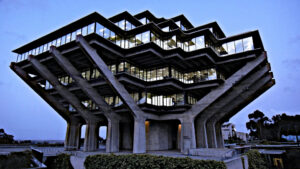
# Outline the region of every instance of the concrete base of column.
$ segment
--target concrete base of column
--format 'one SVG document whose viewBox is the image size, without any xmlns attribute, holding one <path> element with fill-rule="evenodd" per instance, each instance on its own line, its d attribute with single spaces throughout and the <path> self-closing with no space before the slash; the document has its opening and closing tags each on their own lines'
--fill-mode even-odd
<svg viewBox="0 0 300 169">
<path fill-rule="evenodd" d="M 135 119 L 134 122 L 134 140 L 133 149 L 133 153 L 146 153 L 146 137 L 145 124 L 145 120 L 138 119 Z"/>
<path fill-rule="evenodd" d="M 217 142 L 217 148 L 224 148 L 224 142 L 222 134 L 222 129 L 221 128 L 222 124 L 218 123 L 215 125 L 216 138 Z"/>
<path fill-rule="evenodd" d="M 207 122 L 206 127 L 207 141 L 209 149 L 210 148 L 217 148 L 216 137 L 215 128 L 215 124 L 211 122 Z"/>
<path fill-rule="evenodd" d="M 92 151 L 96 151 L 98 148 L 98 141 L 99 129 L 99 125 L 97 123 L 91 122 L 86 125 L 86 130 L 85 134 L 84 147 L 83 151 L 88 151 L 86 152 Z"/>
<path fill-rule="evenodd" d="M 108 120 L 107 136 L 106 147 L 106 152 L 110 153 L 115 152 L 119 152 L 119 120 L 117 120 L 111 119 L 113 120 Z"/>
<path fill-rule="evenodd" d="M 208 148 L 207 142 L 206 127 L 204 123 L 200 121 L 197 120 L 195 125 L 196 127 L 196 138 L 197 148 Z"/>
<path fill-rule="evenodd" d="M 191 120 L 187 121 L 183 121 L 181 125 L 182 125 L 182 131 L 181 129 L 182 137 L 182 141 L 181 152 L 184 154 L 189 154 L 189 150 L 191 149 L 195 149 L 196 148 L 196 144 L 195 131 L 194 122 Z"/>
<path fill-rule="evenodd" d="M 80 143 L 81 128 L 81 124 L 77 123 L 73 124 L 72 123 L 68 123 L 67 128 L 66 136 L 64 145 L 64 149 L 67 151 L 78 150 L 80 147 Z"/>
</svg>

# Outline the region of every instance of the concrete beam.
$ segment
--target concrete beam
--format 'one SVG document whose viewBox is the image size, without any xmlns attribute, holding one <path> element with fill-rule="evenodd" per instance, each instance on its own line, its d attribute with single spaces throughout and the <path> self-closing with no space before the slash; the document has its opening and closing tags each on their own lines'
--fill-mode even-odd
<svg viewBox="0 0 300 169">
<path fill-rule="evenodd" d="M 57 112 L 60 116 L 68 122 L 70 122 L 70 118 L 71 114 L 67 109 L 52 96 L 45 91 L 42 87 L 35 83 L 31 80 L 32 78 L 22 69 L 13 62 L 12 62 L 10 66 L 10 67 L 24 82 L 28 85 L 41 97 Z"/>
<path fill-rule="evenodd" d="M 85 54 L 95 63 L 100 71 L 107 82 L 116 92 L 121 99 L 122 101 L 129 109 L 135 117 L 140 116 L 142 116 L 144 112 L 140 109 L 128 92 L 122 84 L 115 78 L 113 74 L 109 69 L 105 62 L 103 61 L 101 57 L 94 48 L 92 48 L 86 40 L 81 35 L 77 35 L 76 41 L 82 49 Z"/>
<path fill-rule="evenodd" d="M 67 125 L 67 129 L 65 141 L 64 146 L 65 150 L 68 151 L 78 150 L 80 148 L 80 144 L 81 128 L 81 123 L 75 119 L 71 119 L 71 120 Z"/>
<path fill-rule="evenodd" d="M 75 95 L 68 91 L 68 89 L 62 85 L 61 84 L 58 80 L 57 77 L 52 74 L 53 73 L 49 71 L 47 67 L 43 65 L 35 58 L 32 55 L 28 57 L 28 58 L 32 65 L 36 70 L 44 79 L 48 80 L 51 84 L 65 100 L 67 100 L 77 111 L 86 121 L 98 119 L 98 120 L 100 119 L 95 116 L 82 105 L 80 101 Z"/>
<path fill-rule="evenodd" d="M 133 149 L 133 153 L 146 153 L 146 136 L 145 119 L 143 118 L 137 119 L 139 118 L 135 118 L 134 121 L 134 134 Z"/>
<path fill-rule="evenodd" d="M 245 79 L 235 86 L 225 95 L 220 99 L 215 102 L 201 113 L 198 118 L 198 122 L 203 124 L 199 125 L 199 127 L 204 127 L 204 130 L 208 130 L 206 132 L 207 136 L 201 135 L 205 138 L 208 139 L 206 147 L 208 147 L 207 146 L 212 148 L 216 147 L 216 140 L 215 136 L 216 136 L 214 125 L 215 124 L 206 124 L 207 120 L 211 118 L 211 117 L 215 115 L 220 116 L 219 111 L 231 104 L 232 104 L 232 102 L 236 100 L 236 97 L 240 95 L 241 92 L 248 89 L 251 85 L 255 83 L 264 75 L 270 70 L 268 65 L 265 65 L 265 66 L 253 73 L 252 73 Z M 200 146 L 204 143 L 199 143 Z"/>
<path fill-rule="evenodd" d="M 268 74 L 270 75 L 268 75 L 264 77 L 259 80 L 254 84 L 247 90 L 242 93 L 236 98 L 231 101 L 231 103 L 224 107 L 220 109 L 220 111 L 213 116 L 208 120 L 207 125 L 211 127 L 211 130 L 209 130 L 209 128 L 206 129 L 210 131 L 210 134 L 208 134 L 208 140 L 212 141 L 210 147 L 215 148 L 220 147 L 223 145 L 218 145 L 218 139 L 216 133 L 220 132 L 218 131 L 216 131 L 215 127 L 219 121 L 227 115 L 232 110 L 240 104 L 244 102 L 247 98 L 252 96 L 253 95 L 265 85 L 272 80 L 272 75 Z"/>
<path fill-rule="evenodd" d="M 119 152 L 120 128 L 119 129 L 120 120 L 117 118 L 111 118 L 108 120 L 107 133 L 106 148 L 106 152 L 109 153 Z"/>
<path fill-rule="evenodd" d="M 263 53 L 255 59 L 249 62 L 244 66 L 227 79 L 224 83 L 215 89 L 213 90 L 192 106 L 192 108 L 186 112 L 185 113 L 190 115 L 194 118 L 204 110 L 212 103 L 215 101 L 231 89 L 235 84 L 241 80 L 246 76 L 264 61 L 266 60 L 266 56 L 265 53 Z"/>
<path fill-rule="evenodd" d="M 98 122 L 96 121 L 88 121 L 88 123 L 86 125 L 85 137 L 84 142 L 84 146 L 83 151 L 89 152 L 94 151 L 96 151 L 98 148 L 98 141 L 99 131 L 99 127 L 100 127 Z"/>
<path fill-rule="evenodd" d="M 111 113 L 112 111 L 110 107 L 95 89 L 89 84 L 87 80 L 82 77 L 80 72 L 72 65 L 70 61 L 66 58 L 53 46 L 50 47 L 50 52 L 53 56 L 59 65 L 74 79 L 77 84 L 91 100 L 92 100 L 100 107 L 100 111 L 104 114 L 107 113 Z"/>
<path fill-rule="evenodd" d="M 195 149 L 196 147 L 196 140 L 195 131 L 194 120 L 190 118 L 183 118 L 185 119 L 181 119 L 181 138 L 181 152 L 185 154 L 189 154 L 189 150 L 191 149 Z"/>
</svg>

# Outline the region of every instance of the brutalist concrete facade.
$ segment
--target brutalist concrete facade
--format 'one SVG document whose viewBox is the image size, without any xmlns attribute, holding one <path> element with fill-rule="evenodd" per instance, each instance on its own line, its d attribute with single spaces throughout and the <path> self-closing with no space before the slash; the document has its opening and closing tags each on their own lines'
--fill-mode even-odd
<svg viewBox="0 0 300 169">
<path fill-rule="evenodd" d="M 209 23 L 195 28 L 182 14 L 171 19 L 157 18 L 147 10 L 132 17 L 127 11 L 107 19 L 95 12 L 19 48 L 13 51 L 18 54 L 17 61 L 11 63 L 10 68 L 22 79 L 67 121 L 68 125 L 65 141 L 65 150 L 79 150 L 79 141 L 81 133 L 81 125 L 86 124 L 84 151 L 94 151 L 98 148 L 99 126 L 107 126 L 106 152 L 117 152 L 121 150 L 131 150 L 135 153 L 144 153 L 148 150 L 164 150 L 177 149 L 186 154 L 192 149 L 203 148 L 224 148 L 220 125 L 228 120 L 240 110 L 275 84 L 261 39 L 257 30 L 227 37 L 216 22 Z"/>
</svg>

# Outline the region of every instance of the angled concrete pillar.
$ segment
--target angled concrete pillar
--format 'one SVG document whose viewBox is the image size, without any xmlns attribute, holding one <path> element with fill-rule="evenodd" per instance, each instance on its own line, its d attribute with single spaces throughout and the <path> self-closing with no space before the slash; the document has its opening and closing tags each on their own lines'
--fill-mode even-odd
<svg viewBox="0 0 300 169">
<path fill-rule="evenodd" d="M 182 140 L 181 152 L 185 154 L 189 154 L 189 150 L 192 149 L 196 148 L 196 141 L 195 132 L 194 121 L 191 119 L 185 119 L 181 120 L 181 130 Z"/>
<path fill-rule="evenodd" d="M 111 108 L 109 106 L 97 91 L 97 90 L 92 87 L 88 82 L 87 80 L 82 77 L 80 72 L 73 66 L 69 60 L 65 57 L 53 46 L 50 47 L 50 52 L 57 62 L 61 67 L 63 69 L 74 79 L 76 83 L 90 99 L 94 101 L 100 108 L 100 110 L 103 114 L 107 113 L 112 112 Z"/>
<path fill-rule="evenodd" d="M 119 119 L 117 119 L 111 118 L 113 119 L 108 119 L 107 137 L 106 144 L 106 152 L 111 153 L 115 152 L 119 152 L 120 133 L 119 128 Z"/>
<path fill-rule="evenodd" d="M 75 120 L 71 120 L 67 125 L 67 129 L 65 141 L 64 147 L 66 151 L 78 150 L 80 147 L 80 143 L 81 127 L 81 123 Z"/>
<path fill-rule="evenodd" d="M 125 88 L 115 77 L 101 57 L 94 48 L 92 48 L 86 40 L 80 35 L 78 35 L 76 41 L 82 49 L 85 54 L 96 64 L 98 69 L 99 69 L 107 83 L 111 86 L 121 99 L 122 101 L 129 109 L 133 114 L 135 116 L 139 118 L 138 116 L 142 116 L 144 113 L 138 106 L 136 103 Z"/>
<path fill-rule="evenodd" d="M 125 123 L 121 123 L 120 132 L 121 132 L 120 135 L 121 136 L 120 139 L 121 139 L 120 141 L 121 145 L 120 149 L 121 148 L 125 150 L 132 150 L 133 148 L 133 131 L 131 122 L 123 122 Z"/>
<path fill-rule="evenodd" d="M 208 148 L 206 128 L 206 124 L 202 121 L 198 119 L 197 118 L 195 126 L 196 128 L 196 142 L 197 148 Z"/>
<path fill-rule="evenodd" d="M 58 93 L 68 101 L 85 120 L 96 119 L 100 119 L 95 116 L 83 106 L 78 98 L 59 82 L 57 77 L 49 71 L 47 67 L 41 64 L 34 56 L 30 55 L 28 58 L 32 65 L 39 73 L 42 77 L 50 82 L 52 86 L 56 89 Z"/>
<path fill-rule="evenodd" d="M 135 118 L 134 123 L 134 140 L 133 149 L 133 153 L 146 153 L 146 136 L 145 119 L 142 118 L 140 119 Z"/>
<path fill-rule="evenodd" d="M 12 62 L 10 66 L 11 69 L 28 85 L 37 93 L 39 94 L 39 96 L 43 98 L 57 113 L 68 122 L 70 122 L 70 112 L 55 98 L 51 95 L 46 92 L 41 86 L 34 82 L 30 76 L 21 68 L 18 66 L 13 62 Z"/>
<path fill-rule="evenodd" d="M 217 142 L 216 135 L 215 124 L 213 122 L 209 121 L 208 123 L 207 121 L 206 128 L 206 132 L 207 138 L 208 148 L 217 148 Z"/>
<path fill-rule="evenodd" d="M 216 137 L 217 143 L 217 148 L 224 148 L 224 142 L 222 134 L 222 125 L 221 123 L 217 123 L 215 126 Z"/>
<path fill-rule="evenodd" d="M 83 151 L 88 151 L 86 152 L 95 151 L 98 149 L 98 145 L 99 129 L 99 124 L 97 122 L 93 121 L 88 121 L 88 123 L 86 125 L 86 129 L 84 143 L 84 147 Z"/>
</svg>

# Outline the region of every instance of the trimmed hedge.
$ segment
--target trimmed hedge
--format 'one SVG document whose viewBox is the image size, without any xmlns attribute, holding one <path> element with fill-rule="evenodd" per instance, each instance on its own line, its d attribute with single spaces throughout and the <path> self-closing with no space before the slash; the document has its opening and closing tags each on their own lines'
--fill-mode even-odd
<svg viewBox="0 0 300 169">
<path fill-rule="evenodd" d="M 50 159 L 44 163 L 46 164 L 48 169 L 73 169 L 73 168 L 70 161 L 70 155 L 62 153 L 63 154 L 60 154 L 52 159 Z"/>
<path fill-rule="evenodd" d="M 248 161 L 249 169 L 268 169 L 266 161 L 264 157 L 256 150 L 251 150 L 246 153 L 246 154 L 248 158 Z"/>
<path fill-rule="evenodd" d="M 84 163 L 86 169 L 143 169 L 226 169 L 225 163 L 217 161 L 211 160 L 194 160 L 190 158 L 177 158 L 160 156 L 148 155 L 138 155 L 132 154 L 128 155 L 100 154 L 98 155 L 88 156 Z"/>
</svg>

